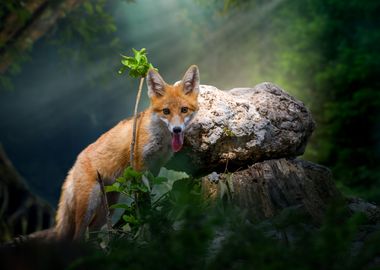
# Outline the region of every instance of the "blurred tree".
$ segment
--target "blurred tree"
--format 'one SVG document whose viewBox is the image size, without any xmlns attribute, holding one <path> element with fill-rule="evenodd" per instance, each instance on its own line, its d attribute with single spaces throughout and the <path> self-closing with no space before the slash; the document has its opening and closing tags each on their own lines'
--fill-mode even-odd
<svg viewBox="0 0 380 270">
<path fill-rule="evenodd" d="M 119 40 L 114 34 L 116 31 L 116 26 L 114 20 L 108 11 L 107 0 L 56 0 L 52 1 L 42 0 L 34 0 L 20 1 L 7 0 L 0 3 L 0 86 L 8 89 L 11 85 L 9 77 L 19 72 L 21 63 L 26 60 L 34 44 L 43 37 L 47 37 L 47 41 L 56 46 L 60 54 L 64 55 L 63 59 L 79 60 L 83 62 L 89 62 L 90 59 L 101 59 L 100 55 L 113 49 L 121 51 Z M 130 3 L 133 0 L 125 0 Z"/>
<path fill-rule="evenodd" d="M 18 1 L 6 0 L 0 4 L 0 18 L 1 22 L 0 35 L 0 73 L 5 73 L 17 56 L 25 50 L 30 49 L 34 42 L 35 42 L 49 31 L 56 23 L 59 19 L 64 17 L 68 13 L 80 4 L 83 0 L 66 0 L 58 1 L 38 0 Z"/>
</svg>

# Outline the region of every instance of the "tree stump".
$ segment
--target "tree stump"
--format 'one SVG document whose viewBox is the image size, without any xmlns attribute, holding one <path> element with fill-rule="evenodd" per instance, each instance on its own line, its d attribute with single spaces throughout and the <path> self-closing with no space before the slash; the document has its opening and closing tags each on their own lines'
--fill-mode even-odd
<svg viewBox="0 0 380 270">
<path fill-rule="evenodd" d="M 279 159 L 268 160 L 254 164 L 246 169 L 232 173 L 210 174 L 202 179 L 203 190 L 206 197 L 213 199 L 219 198 L 225 196 L 230 196 L 232 202 L 241 208 L 248 211 L 249 216 L 257 220 L 262 220 L 276 216 L 283 210 L 290 207 L 301 207 L 317 224 L 322 221 L 326 207 L 332 200 L 342 199 L 342 196 L 335 186 L 331 174 L 330 170 L 325 167 L 304 160 L 283 158 Z"/>
</svg>

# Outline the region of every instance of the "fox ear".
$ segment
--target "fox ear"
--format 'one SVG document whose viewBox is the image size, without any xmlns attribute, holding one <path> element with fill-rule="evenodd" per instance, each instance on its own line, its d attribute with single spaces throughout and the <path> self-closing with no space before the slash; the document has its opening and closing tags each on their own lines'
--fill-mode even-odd
<svg viewBox="0 0 380 270">
<path fill-rule="evenodd" d="M 164 95 L 165 93 L 165 82 L 156 70 L 152 68 L 152 69 L 149 70 L 146 77 L 148 89 L 148 95 L 150 98 L 155 97 L 160 97 Z"/>
<path fill-rule="evenodd" d="M 200 81 L 199 71 L 198 67 L 195 65 L 193 65 L 189 67 L 189 68 L 186 72 L 182 80 L 183 84 L 183 90 L 185 94 L 189 94 L 192 93 L 198 94 L 199 90 L 199 79 Z"/>
</svg>

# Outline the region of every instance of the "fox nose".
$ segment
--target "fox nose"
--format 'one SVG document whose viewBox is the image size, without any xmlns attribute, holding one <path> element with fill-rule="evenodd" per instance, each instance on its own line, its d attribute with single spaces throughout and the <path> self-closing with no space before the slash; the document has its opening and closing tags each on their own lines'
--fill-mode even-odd
<svg viewBox="0 0 380 270">
<path fill-rule="evenodd" d="M 173 133 L 180 133 L 182 130 L 182 128 L 177 126 L 173 128 Z"/>
</svg>

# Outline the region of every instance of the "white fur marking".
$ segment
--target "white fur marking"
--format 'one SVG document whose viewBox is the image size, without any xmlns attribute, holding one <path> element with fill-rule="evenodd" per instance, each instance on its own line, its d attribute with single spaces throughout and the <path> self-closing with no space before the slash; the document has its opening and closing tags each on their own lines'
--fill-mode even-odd
<svg viewBox="0 0 380 270">
<path fill-rule="evenodd" d="M 143 151 L 143 158 L 145 163 L 149 169 L 153 170 L 158 169 L 165 164 L 172 154 L 171 147 L 171 135 L 169 129 L 168 130 L 169 123 L 166 118 L 159 117 L 155 114 L 153 114 L 151 120 L 151 124 L 149 127 L 150 139 L 148 143 L 144 146 Z"/>
<path fill-rule="evenodd" d="M 182 81 L 180 80 L 176 82 L 175 81 L 174 86 L 179 86 L 177 85 L 181 84 Z"/>
<path fill-rule="evenodd" d="M 65 197 L 67 205 L 72 205 L 74 197 L 74 185 L 73 178 L 69 176 L 65 184 Z"/>
<path fill-rule="evenodd" d="M 161 120 L 168 126 L 169 126 L 169 123 L 168 119 L 164 118 L 165 117 L 160 117 Z"/>
</svg>

